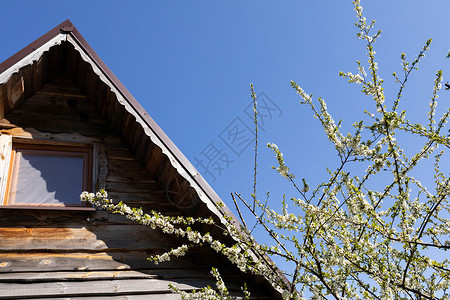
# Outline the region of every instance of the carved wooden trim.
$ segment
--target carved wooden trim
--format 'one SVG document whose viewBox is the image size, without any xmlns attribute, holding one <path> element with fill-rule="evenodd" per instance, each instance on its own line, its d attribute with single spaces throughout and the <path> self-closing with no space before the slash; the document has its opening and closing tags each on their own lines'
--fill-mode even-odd
<svg viewBox="0 0 450 300">
<path fill-rule="evenodd" d="M 105 148 L 103 144 L 95 143 L 94 146 L 94 178 L 95 182 L 94 187 L 98 190 L 105 189 L 106 185 L 106 179 L 108 171 L 107 164 L 108 166 L 108 161 L 106 155 Z"/>
</svg>

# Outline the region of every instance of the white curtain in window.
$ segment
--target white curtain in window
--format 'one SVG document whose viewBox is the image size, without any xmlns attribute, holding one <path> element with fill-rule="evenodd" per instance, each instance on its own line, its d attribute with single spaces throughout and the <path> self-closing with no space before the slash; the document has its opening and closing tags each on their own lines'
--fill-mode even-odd
<svg viewBox="0 0 450 300">
<path fill-rule="evenodd" d="M 64 204 L 69 205 L 80 204 L 79 196 L 83 189 L 83 157 L 69 156 L 55 156 L 24 153 L 17 151 L 13 176 L 13 183 L 11 189 L 10 204 L 14 205 L 27 204 Z"/>
</svg>

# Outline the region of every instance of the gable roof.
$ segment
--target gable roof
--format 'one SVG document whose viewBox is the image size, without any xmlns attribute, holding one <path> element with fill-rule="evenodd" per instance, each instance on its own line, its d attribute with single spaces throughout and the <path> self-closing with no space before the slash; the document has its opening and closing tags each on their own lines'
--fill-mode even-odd
<svg viewBox="0 0 450 300">
<path fill-rule="evenodd" d="M 216 203 L 222 202 L 220 198 L 201 175 L 132 95 L 94 51 L 70 20 L 66 20 L 0 64 L 0 84 L 4 90 L 0 95 L 0 119 L 15 107 L 28 95 L 33 94 L 38 87 L 33 80 L 34 75 L 30 76 L 21 75 L 24 68 L 42 60 L 44 54 L 51 52 L 53 47 L 66 43 L 71 44 L 83 61 L 89 64 L 92 70 L 111 91 L 119 103 L 135 120 L 142 128 L 143 132 L 162 152 L 167 158 L 171 165 L 189 184 L 195 191 L 200 201 L 207 205 L 209 210 L 222 220 L 225 213 L 237 220 L 226 206 L 222 209 L 217 207 Z M 49 71 L 43 66 L 40 71 L 44 73 Z M 20 78 L 14 80 L 13 76 L 18 74 Z M 7 91 L 7 84 L 14 87 Z M 33 70 L 34 74 L 40 70 Z M 19 88 L 15 87 L 19 84 Z"/>
</svg>

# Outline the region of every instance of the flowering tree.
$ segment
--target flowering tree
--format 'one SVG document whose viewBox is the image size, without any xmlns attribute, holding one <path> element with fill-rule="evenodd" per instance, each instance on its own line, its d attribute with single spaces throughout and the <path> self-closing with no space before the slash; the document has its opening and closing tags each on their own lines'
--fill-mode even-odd
<svg viewBox="0 0 450 300">
<path fill-rule="evenodd" d="M 450 146 L 450 140 L 445 127 L 450 114 L 449 108 L 440 116 L 435 116 L 443 74 L 441 70 L 436 73 L 426 124 L 410 122 L 407 112 L 398 110 L 406 83 L 431 44 L 429 39 L 413 61 L 408 62 L 405 55 L 401 54 L 402 74 L 393 74 L 399 90 L 395 98 L 386 100 L 375 56 L 374 46 L 382 31 L 373 32 L 374 23 L 366 20 L 359 0 L 354 0 L 357 19 L 358 36 L 367 46 L 367 74 L 363 63 L 357 62 L 357 73 L 340 73 L 348 82 L 360 85 L 364 94 L 370 99 L 365 111 L 366 119 L 355 122 L 353 132 L 344 134 L 329 112 L 323 99 L 315 99 L 295 82 L 290 83 L 300 98 L 300 103 L 309 107 L 322 126 L 328 139 L 334 145 L 339 163 L 335 170 L 328 169 L 329 177 L 312 189 L 304 178 L 299 185 L 284 160 L 282 154 L 275 144 L 267 144 L 277 158 L 277 172 L 292 184 L 298 194 L 284 199 L 280 210 L 272 209 L 256 196 L 256 167 L 257 147 L 255 147 L 255 184 L 251 203 L 236 193 L 232 196 L 254 216 L 257 225 L 266 232 L 271 242 L 258 245 L 250 235 L 243 218 L 240 229 L 229 223 L 220 225 L 237 243 L 230 245 L 221 242 L 220 237 L 212 237 L 209 233 L 192 230 L 190 226 L 196 223 L 214 224 L 214 220 L 163 216 L 155 211 L 148 215 L 137 209 L 132 209 L 121 203 L 115 204 L 102 192 L 96 195 L 85 193 L 82 198 L 144 224 L 188 239 L 190 243 L 153 258 L 156 262 L 167 260 L 172 256 L 183 255 L 191 247 L 201 244 L 207 244 L 224 255 L 243 271 L 265 276 L 283 295 L 284 299 L 300 299 L 305 296 L 314 299 L 449 299 L 450 277 L 449 259 L 450 209 L 448 198 L 450 191 L 450 176 L 441 168 L 440 161 Z M 218 281 L 217 289 L 208 288 L 185 297 L 200 299 L 221 299 L 230 297 L 218 271 L 214 269 L 213 273 Z M 269 261 L 268 257 L 282 257 L 291 263 L 292 269 L 280 271 Z M 415 153 L 409 154 L 397 139 L 415 139 L 417 145 L 421 145 Z M 430 167 L 424 182 L 414 172 L 418 166 Z M 258 126 L 256 98 L 252 87 L 256 134 Z"/>
</svg>

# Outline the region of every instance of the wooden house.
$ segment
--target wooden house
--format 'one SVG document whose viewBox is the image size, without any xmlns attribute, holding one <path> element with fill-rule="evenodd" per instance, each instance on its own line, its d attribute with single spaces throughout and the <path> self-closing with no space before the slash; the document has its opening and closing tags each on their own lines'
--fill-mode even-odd
<svg viewBox="0 0 450 300">
<path fill-rule="evenodd" d="M 0 64 L 0 299 L 178 299 L 180 295 L 172 294 L 168 288 L 169 283 L 187 291 L 216 283 L 210 274 L 211 266 L 219 267 L 228 285 L 238 294 L 243 281 L 247 283 L 254 299 L 280 299 L 280 295 L 262 278 L 242 273 L 223 257 L 206 247 L 196 249 L 185 257 L 156 265 L 146 259 L 149 255 L 161 253 L 179 245 L 180 241 L 171 236 L 164 236 L 160 231 L 128 221 L 120 215 L 112 215 L 81 203 L 78 198 L 81 191 L 105 188 L 113 199 L 148 210 L 156 210 L 169 215 L 211 216 L 220 223 L 227 208 L 221 209 L 215 204 L 221 200 L 192 165 L 101 60 L 69 20 L 67 20 Z"/>
</svg>

